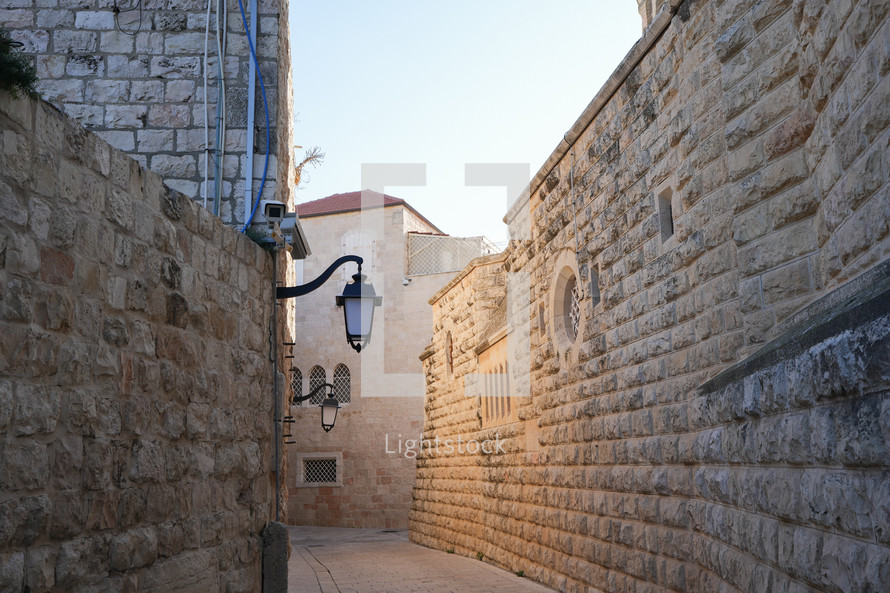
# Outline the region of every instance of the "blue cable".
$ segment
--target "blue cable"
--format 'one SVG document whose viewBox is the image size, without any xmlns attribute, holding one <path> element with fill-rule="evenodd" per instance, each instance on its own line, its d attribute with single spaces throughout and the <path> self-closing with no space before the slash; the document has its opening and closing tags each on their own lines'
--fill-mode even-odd
<svg viewBox="0 0 890 593">
<path fill-rule="evenodd" d="M 270 129 L 267 99 L 259 63 L 254 48 L 244 10 L 242 0 L 238 0 L 242 20 L 249 46 L 250 52 L 256 66 L 257 75 L 260 83 L 265 114 L 266 132 L 266 150 L 264 168 L 260 188 L 250 216 L 240 233 L 244 233 L 253 220 L 258 206 L 260 202 L 266 180 L 269 161 L 270 145 Z M 250 174 L 251 182 L 253 178 L 253 173 L 251 170 Z M 253 150 L 253 147 L 245 147 L 249 150 Z"/>
</svg>

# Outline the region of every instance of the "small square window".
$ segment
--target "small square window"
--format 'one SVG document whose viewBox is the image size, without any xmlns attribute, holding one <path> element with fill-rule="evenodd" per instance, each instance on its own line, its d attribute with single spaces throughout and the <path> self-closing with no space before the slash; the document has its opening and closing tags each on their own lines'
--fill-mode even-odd
<svg viewBox="0 0 890 593">
<path fill-rule="evenodd" d="M 294 472 L 295 476 L 295 487 L 300 488 L 327 487 L 337 487 L 342 486 L 343 472 L 342 454 L 334 452 L 309 452 L 305 453 L 297 453 L 293 463 L 298 470 Z"/>
<path fill-rule="evenodd" d="M 304 459 L 303 463 L 304 477 L 303 481 L 309 483 L 337 483 L 337 459 Z"/>
</svg>

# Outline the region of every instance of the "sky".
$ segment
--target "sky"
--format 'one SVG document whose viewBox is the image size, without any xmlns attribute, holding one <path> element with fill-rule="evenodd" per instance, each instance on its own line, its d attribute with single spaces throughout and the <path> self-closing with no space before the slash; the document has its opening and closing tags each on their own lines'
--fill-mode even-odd
<svg viewBox="0 0 890 593">
<path fill-rule="evenodd" d="M 295 141 L 305 149 L 317 145 L 326 155 L 323 163 L 305 174 L 296 196 L 298 204 L 337 193 L 361 190 L 363 163 L 425 163 L 426 185 L 386 187 L 386 193 L 404 199 L 446 233 L 458 236 L 484 235 L 497 242 L 508 239 L 502 219 L 508 207 L 505 188 L 465 186 L 466 163 L 526 163 L 533 177 L 643 32 L 635 0 L 493 0 L 426 2 L 421 0 L 319 1 L 292 0 L 290 20 L 294 66 Z"/>
</svg>

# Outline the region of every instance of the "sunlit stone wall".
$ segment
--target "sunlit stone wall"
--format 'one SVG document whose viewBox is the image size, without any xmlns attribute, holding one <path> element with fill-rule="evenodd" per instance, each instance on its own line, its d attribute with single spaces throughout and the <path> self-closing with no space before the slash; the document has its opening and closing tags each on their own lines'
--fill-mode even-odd
<svg viewBox="0 0 890 593">
<path fill-rule="evenodd" d="M 483 430 L 480 397 L 466 397 L 492 294 L 475 281 L 458 282 L 439 294 L 434 306 L 434 342 L 425 361 L 427 388 L 424 436 L 471 440 L 506 439 L 506 454 L 432 452 L 419 458 L 410 536 L 419 543 L 483 558 L 566 591 L 861 591 L 885 589 L 890 570 L 890 418 L 887 284 L 890 222 L 887 146 L 890 139 L 890 6 L 880 1 L 679 2 L 647 31 L 530 185 L 530 194 L 507 214 L 515 237 L 502 268 L 507 278 L 530 277 L 528 321 L 530 396 L 520 400 L 518 422 Z M 559 293 L 568 272 L 581 284 L 577 337 L 566 333 L 566 295 Z"/>
</svg>

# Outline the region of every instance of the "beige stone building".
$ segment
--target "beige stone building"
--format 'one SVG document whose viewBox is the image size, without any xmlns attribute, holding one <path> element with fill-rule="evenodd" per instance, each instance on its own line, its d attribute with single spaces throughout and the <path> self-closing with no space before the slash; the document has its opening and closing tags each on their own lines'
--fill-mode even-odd
<svg viewBox="0 0 890 593">
<path fill-rule="evenodd" d="M 890 25 L 887 2 L 729 0 L 708 2 L 642 1 L 643 35 L 506 215 L 513 240 L 504 254 L 476 259 L 434 296 L 434 341 L 422 355 L 427 383 L 423 437 L 432 445 L 419 456 L 410 537 L 419 543 L 485 559 L 564 591 L 885 591 L 890 573 L 890 348 L 890 152 Z"/>
<path fill-rule="evenodd" d="M 355 254 L 364 258 L 363 270 L 384 300 L 375 314 L 371 346 L 358 354 L 348 344 L 343 333 L 343 313 L 334 300 L 357 269 L 354 264 L 345 264 L 324 286 L 296 302 L 294 360 L 290 388 L 303 396 L 322 383 L 331 383 L 342 406 L 333 430 L 325 433 L 320 426 L 319 399 L 291 407 L 293 443 L 288 445 L 288 520 L 291 524 L 360 527 L 407 528 L 416 461 L 407 446 L 420 435 L 423 412 L 423 376 L 418 357 L 430 340 L 432 315 L 428 299 L 470 260 L 495 248 L 486 239 L 449 237 L 403 200 L 366 191 L 340 194 L 298 205 L 298 214 L 313 253 L 302 262 L 297 262 L 299 283 L 313 280 L 341 255 Z"/>
</svg>

